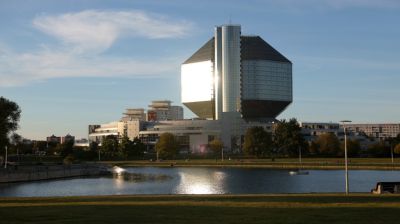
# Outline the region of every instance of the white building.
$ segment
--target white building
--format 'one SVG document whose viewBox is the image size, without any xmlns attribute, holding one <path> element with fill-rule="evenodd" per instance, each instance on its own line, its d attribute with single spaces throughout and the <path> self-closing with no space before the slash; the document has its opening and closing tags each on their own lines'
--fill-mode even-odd
<svg viewBox="0 0 400 224">
<path fill-rule="evenodd" d="M 391 137 L 392 138 L 397 137 L 400 133 L 400 123 L 388 123 L 368 124 L 357 124 L 349 123 L 351 124 L 346 124 L 346 129 L 347 127 L 349 131 L 360 133 L 364 133 L 369 137 L 378 139 L 383 140 L 383 139 Z"/>
</svg>

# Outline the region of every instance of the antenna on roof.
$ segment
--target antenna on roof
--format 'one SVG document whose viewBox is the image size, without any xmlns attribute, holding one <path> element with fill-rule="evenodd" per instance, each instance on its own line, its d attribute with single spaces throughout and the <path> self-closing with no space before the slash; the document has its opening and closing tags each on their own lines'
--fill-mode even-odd
<svg viewBox="0 0 400 224">
<path fill-rule="evenodd" d="M 231 14 L 229 14 L 229 23 L 227 24 L 231 25 L 232 23 L 231 18 Z"/>
</svg>

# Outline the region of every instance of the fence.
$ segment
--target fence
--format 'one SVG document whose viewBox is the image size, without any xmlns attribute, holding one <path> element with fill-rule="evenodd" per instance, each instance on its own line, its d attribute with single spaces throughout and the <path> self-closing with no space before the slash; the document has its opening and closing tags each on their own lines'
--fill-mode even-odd
<svg viewBox="0 0 400 224">
<path fill-rule="evenodd" d="M 86 176 L 91 176 L 104 174 L 107 170 L 107 167 L 101 165 L 93 164 L 73 164 L 71 165 L 54 165 L 44 166 L 46 165 L 38 166 L 10 166 L 6 169 L 0 169 L 0 183 L 20 182 L 25 181 L 32 181 L 53 179 L 73 177 Z"/>
</svg>

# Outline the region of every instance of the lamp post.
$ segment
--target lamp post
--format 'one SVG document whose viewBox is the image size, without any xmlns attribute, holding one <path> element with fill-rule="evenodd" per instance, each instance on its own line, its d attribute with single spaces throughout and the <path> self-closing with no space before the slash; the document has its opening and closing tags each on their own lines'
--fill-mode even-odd
<svg viewBox="0 0 400 224">
<path fill-rule="evenodd" d="M 6 145 L 5 148 L 5 161 L 4 168 L 7 168 L 8 158 L 8 149 Z"/>
<path fill-rule="evenodd" d="M 348 123 L 352 122 L 348 120 L 341 120 L 343 121 L 339 121 L 342 123 L 344 131 L 344 147 L 345 153 L 344 151 L 345 157 L 345 179 L 346 195 L 350 194 L 349 193 L 349 186 L 348 169 L 348 165 L 347 148 L 347 143 L 346 128 L 345 124 Z"/>
</svg>

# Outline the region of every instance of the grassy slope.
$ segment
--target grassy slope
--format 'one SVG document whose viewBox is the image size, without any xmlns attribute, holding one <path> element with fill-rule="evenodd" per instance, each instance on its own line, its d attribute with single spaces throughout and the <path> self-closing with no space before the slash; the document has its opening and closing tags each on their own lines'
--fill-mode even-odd
<svg viewBox="0 0 400 224">
<path fill-rule="evenodd" d="M 341 195 L 321 195 L 308 194 L 304 195 L 247 195 L 183 196 L 105 196 L 79 197 L 33 198 L 6 198 L 0 199 L 0 223 L 124 223 L 253 223 L 381 223 L 390 223 L 397 222 L 400 209 L 400 196 L 353 195 L 348 197 Z"/>
</svg>

